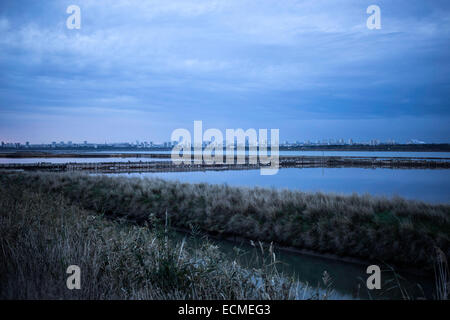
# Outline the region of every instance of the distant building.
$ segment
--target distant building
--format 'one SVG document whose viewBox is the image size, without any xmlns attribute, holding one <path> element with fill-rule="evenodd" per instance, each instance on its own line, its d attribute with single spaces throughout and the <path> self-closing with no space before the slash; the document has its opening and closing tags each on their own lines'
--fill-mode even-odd
<svg viewBox="0 0 450 320">
<path fill-rule="evenodd" d="M 407 143 L 410 144 L 426 144 L 424 143 L 426 142 L 422 141 L 416 139 L 412 139 Z"/>
</svg>

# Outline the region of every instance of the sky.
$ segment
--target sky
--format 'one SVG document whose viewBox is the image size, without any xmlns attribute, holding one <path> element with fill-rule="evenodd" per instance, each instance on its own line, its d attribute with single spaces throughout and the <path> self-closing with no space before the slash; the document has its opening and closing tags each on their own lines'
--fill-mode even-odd
<svg viewBox="0 0 450 320">
<path fill-rule="evenodd" d="M 351 0 L 347 1 L 333 0 L 296 1 L 292 0 L 60 0 L 39 1 L 1 0 L 0 8 L 0 141 L 41 143 L 70 140 L 76 142 L 168 141 L 173 130 L 183 127 L 193 132 L 193 120 L 202 120 L 204 129 L 280 129 L 280 141 L 352 138 L 357 141 L 394 139 L 401 142 L 416 139 L 428 142 L 450 142 L 450 50 L 450 0 L 400 0 L 379 1 Z M 370 15 L 365 11 L 369 5 L 379 5 L 381 12 L 381 29 L 368 29 L 366 23 Z M 65 11 L 69 5 L 78 5 L 81 11 L 81 29 L 68 29 L 66 23 L 70 15 Z"/>
</svg>

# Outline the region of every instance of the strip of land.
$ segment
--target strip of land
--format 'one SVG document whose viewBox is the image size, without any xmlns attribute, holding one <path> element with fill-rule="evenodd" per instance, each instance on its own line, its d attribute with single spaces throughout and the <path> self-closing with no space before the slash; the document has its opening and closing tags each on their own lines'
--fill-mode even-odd
<svg viewBox="0 0 450 320">
<path fill-rule="evenodd" d="M 0 299 L 93 299 L 97 300 L 112 299 L 215 299 L 249 299 L 253 300 L 268 299 L 326 299 L 328 291 L 305 288 L 292 277 L 285 276 L 277 272 L 269 251 L 256 268 L 247 268 L 227 258 L 212 244 L 204 239 L 198 246 L 182 241 L 175 241 L 167 230 L 155 224 L 148 227 L 102 217 L 97 211 L 84 209 L 56 192 L 46 193 L 41 190 L 32 190 L 20 183 L 5 184 L 6 180 L 2 178 L 0 185 Z M 68 290 L 66 282 L 68 276 L 66 272 L 68 265 L 78 265 L 81 270 L 81 285 L 79 290 Z M 20 182 L 11 176 L 9 182 Z"/>
<path fill-rule="evenodd" d="M 434 262 L 433 258 L 436 248 L 440 248 L 448 259 L 450 252 L 450 205 L 430 204 L 398 198 L 390 199 L 378 197 L 352 195 L 348 196 L 257 188 L 237 188 L 224 185 L 191 184 L 152 179 L 93 176 L 75 173 L 10 173 L 0 175 L 0 184 L 22 190 L 34 190 L 44 193 L 61 195 L 69 201 L 87 210 L 92 210 L 114 219 L 124 218 L 135 222 L 152 224 L 156 221 L 164 221 L 166 214 L 173 227 L 189 230 L 194 227 L 216 236 L 237 237 L 274 243 L 283 246 L 364 259 L 375 264 L 385 262 L 401 267 L 414 267 L 432 271 Z"/>
<path fill-rule="evenodd" d="M 48 154 L 44 156 L 35 155 L 35 158 L 132 158 L 140 159 L 139 161 L 91 162 L 79 162 L 57 163 L 38 161 L 34 163 L 10 163 L 0 164 L 0 169 L 29 170 L 52 171 L 83 171 L 103 173 L 138 172 L 194 171 L 217 170 L 234 170 L 257 169 L 270 166 L 271 164 L 263 164 L 257 158 L 253 163 L 247 156 L 240 164 L 237 158 L 229 165 L 224 158 L 223 163 L 216 163 L 210 164 L 203 162 L 199 164 L 195 163 L 192 159 L 186 163 L 167 161 L 171 158 L 169 154 L 111 154 L 101 155 L 95 154 L 91 155 L 83 154 L 74 155 L 70 154 Z M 321 167 L 334 168 L 347 167 L 370 168 L 415 169 L 446 169 L 450 168 L 450 158 L 392 157 L 368 157 L 346 156 L 279 156 L 278 167 L 283 168 L 306 168 Z M 146 158 L 161 158 L 168 159 L 165 161 L 145 161 Z M 14 155 L 2 156 L 17 159 L 23 156 L 15 154 Z"/>
<path fill-rule="evenodd" d="M 351 144 L 329 144 L 279 145 L 279 151 L 386 151 L 409 152 L 450 152 L 450 144 L 446 143 L 418 144 L 380 144 L 374 145 L 366 144 L 355 143 Z M 21 145 L 18 147 L 11 147 L 5 146 L 1 148 L 1 152 L 9 152 L 13 153 L 20 149 L 23 152 L 39 152 L 68 151 L 87 152 L 110 151 L 112 150 L 125 152 L 136 151 L 151 151 L 155 152 L 170 151 L 173 149 L 169 147 L 157 146 L 150 147 L 140 146 L 115 146 L 106 144 L 80 145 L 76 146 L 72 145 L 62 145 L 58 144 L 54 145 L 48 144 L 39 146 L 33 145 Z"/>
</svg>

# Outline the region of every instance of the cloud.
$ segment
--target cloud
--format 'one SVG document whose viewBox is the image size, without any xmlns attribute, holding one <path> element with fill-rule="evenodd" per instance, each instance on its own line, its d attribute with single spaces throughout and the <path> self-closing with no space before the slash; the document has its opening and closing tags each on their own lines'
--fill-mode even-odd
<svg viewBox="0 0 450 320">
<path fill-rule="evenodd" d="M 264 122 L 267 115 L 274 119 L 354 119 L 411 116 L 450 116 L 448 75 L 450 58 L 446 50 L 450 37 L 449 6 L 444 2 L 425 3 L 417 1 L 379 1 L 382 12 L 382 29 L 374 31 L 365 27 L 367 1 L 306 1 L 232 0 L 202 1 L 187 0 L 165 1 L 85 0 L 80 2 L 82 22 L 80 31 L 65 29 L 66 8 L 70 1 L 29 2 L 21 7 L 13 1 L 4 0 L 0 12 L 0 66 L 3 72 L 0 76 L 0 111 L 18 115 L 55 112 L 72 114 L 79 107 L 83 117 L 89 117 L 87 110 L 122 110 L 121 114 L 136 118 L 136 113 L 157 112 L 161 121 L 177 121 L 187 114 L 192 118 L 221 117 L 221 123 L 234 123 L 237 114 L 255 122 Z M 46 122 L 40 118 L 43 127 Z"/>
</svg>

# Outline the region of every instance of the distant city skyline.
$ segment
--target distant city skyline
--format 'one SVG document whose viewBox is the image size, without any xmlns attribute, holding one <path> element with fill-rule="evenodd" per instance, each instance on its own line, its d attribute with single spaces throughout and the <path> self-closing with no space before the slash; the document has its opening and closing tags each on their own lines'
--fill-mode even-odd
<svg viewBox="0 0 450 320">
<path fill-rule="evenodd" d="M 281 141 L 328 139 L 332 137 L 362 141 L 395 139 L 404 142 L 414 139 L 435 143 L 448 142 L 450 137 L 450 51 L 450 1 L 396 0 L 348 0 L 284 1 L 262 0 L 163 0 L 145 1 L 85 0 L 81 1 L 65 0 L 33 1 L 1 0 L 0 9 L 0 141 L 37 143 L 56 141 L 127 141 L 142 140 L 167 141 L 176 128 L 192 128 L 193 120 L 202 120 L 206 127 L 224 130 L 228 128 L 279 128 Z M 381 9 L 381 25 L 379 29 L 368 29 L 366 22 L 369 16 L 365 10 L 374 3 Z M 80 29 L 67 28 L 67 7 L 75 4 L 81 8 Z"/>
<path fill-rule="evenodd" d="M 70 140 L 66 141 L 56 141 L 36 143 L 32 143 L 29 141 L 21 142 L 17 142 L 0 141 L 0 147 L 19 147 L 17 146 L 25 147 L 39 146 L 54 147 L 72 147 L 70 146 L 78 147 L 98 145 L 99 146 L 126 147 L 132 146 L 149 147 L 157 146 L 172 147 L 178 142 L 174 141 L 161 141 L 143 140 L 111 142 L 79 141 L 75 141 Z M 290 145 L 294 146 L 303 145 L 352 145 L 363 144 L 368 145 L 393 144 L 422 144 L 433 143 L 415 139 L 411 139 L 405 142 L 392 139 L 390 139 L 383 141 L 376 139 L 371 139 L 368 141 L 360 141 L 352 138 L 345 140 L 347 139 L 328 138 L 330 139 L 300 140 L 287 141 L 289 140 L 280 141 L 280 145 L 286 146 Z M 203 143 L 204 147 L 211 142 L 206 140 Z M 227 145 L 225 139 L 223 142 L 223 146 Z"/>
</svg>

